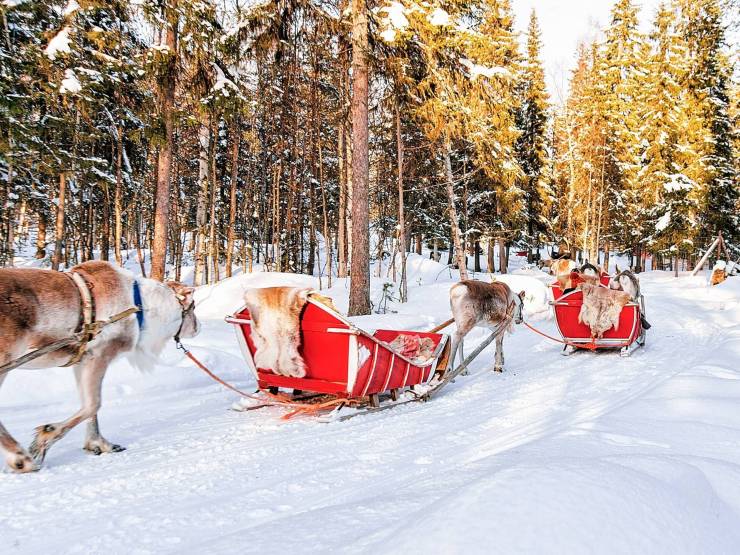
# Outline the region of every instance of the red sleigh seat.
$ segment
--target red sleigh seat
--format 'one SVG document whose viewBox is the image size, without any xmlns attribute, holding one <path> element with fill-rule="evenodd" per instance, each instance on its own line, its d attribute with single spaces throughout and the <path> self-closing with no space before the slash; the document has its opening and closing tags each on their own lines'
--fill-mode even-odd
<svg viewBox="0 0 740 555">
<path fill-rule="evenodd" d="M 378 330 L 371 334 L 356 327 L 348 320 L 322 304 L 309 299 L 301 317 L 300 325 L 302 342 L 299 350 L 307 366 L 306 376 L 302 378 L 287 377 L 275 374 L 269 369 L 256 368 L 254 361 L 255 346 L 251 338 L 251 318 L 247 309 L 243 308 L 225 321 L 234 324 L 239 344 L 260 388 L 275 387 L 335 395 L 341 397 L 360 397 L 428 382 L 435 373 L 440 357 L 448 341 L 448 336 L 444 334 L 396 330 Z M 418 363 L 393 350 L 388 344 L 401 334 L 408 334 L 431 338 L 435 346 L 434 355 L 427 362 Z"/>
</svg>

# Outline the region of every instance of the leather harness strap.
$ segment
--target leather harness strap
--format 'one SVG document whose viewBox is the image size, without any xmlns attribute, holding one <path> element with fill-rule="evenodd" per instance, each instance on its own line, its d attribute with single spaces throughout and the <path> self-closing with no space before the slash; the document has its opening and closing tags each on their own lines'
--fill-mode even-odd
<svg viewBox="0 0 740 555">
<path fill-rule="evenodd" d="M 94 297 L 92 293 L 93 285 L 88 282 L 79 272 L 72 271 L 67 274 L 75 285 L 79 293 L 81 301 L 80 311 L 82 324 L 80 329 L 76 332 L 80 335 L 80 341 L 77 351 L 63 367 L 73 366 L 79 362 L 87 349 L 87 344 L 95 338 L 102 328 L 95 320 L 96 313 Z"/>
</svg>

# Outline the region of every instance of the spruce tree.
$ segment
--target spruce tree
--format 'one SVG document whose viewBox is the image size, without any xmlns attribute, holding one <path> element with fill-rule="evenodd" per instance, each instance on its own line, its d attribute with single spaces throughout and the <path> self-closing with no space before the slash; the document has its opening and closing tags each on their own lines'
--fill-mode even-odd
<svg viewBox="0 0 740 555">
<path fill-rule="evenodd" d="M 526 49 L 526 58 L 523 67 L 519 91 L 521 105 L 517 113 L 517 126 L 521 133 L 516 143 L 517 156 L 524 175 L 522 186 L 524 199 L 526 227 L 526 240 L 528 247 L 528 260 L 531 264 L 533 259 L 532 250 L 539 245 L 539 235 L 546 230 L 543 216 L 544 176 L 547 160 L 546 142 L 548 99 L 545 85 L 544 72 L 540 58 L 541 46 L 541 34 L 534 9 L 531 14 L 528 30 Z"/>
<path fill-rule="evenodd" d="M 724 50 L 726 46 L 725 29 L 719 0 L 676 0 L 680 14 L 678 29 L 686 45 L 690 66 L 684 85 L 690 90 L 694 100 L 693 115 L 702 119 L 701 125 L 704 132 L 700 146 L 702 156 L 697 162 L 705 172 L 702 178 L 704 189 L 699 200 L 701 226 L 708 232 L 707 241 L 721 231 L 728 242 L 737 249 L 740 242 L 740 214 L 738 208 L 740 193 L 736 171 L 735 153 L 733 149 L 733 124 L 729 115 L 729 92 L 732 69 Z"/>
</svg>

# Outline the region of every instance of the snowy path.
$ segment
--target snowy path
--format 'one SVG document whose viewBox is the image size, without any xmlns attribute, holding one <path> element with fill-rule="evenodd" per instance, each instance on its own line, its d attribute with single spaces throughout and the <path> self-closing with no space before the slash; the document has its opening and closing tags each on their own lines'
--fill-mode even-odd
<svg viewBox="0 0 740 555">
<path fill-rule="evenodd" d="M 181 361 L 174 349 L 166 354 L 175 365 L 142 376 L 120 361 L 111 372 L 100 422 L 106 435 L 130 449 L 117 456 L 88 457 L 80 450 L 82 430 L 77 430 L 52 450 L 42 471 L 31 476 L 0 475 L 0 553 L 55 553 L 412 552 L 585 552 L 717 553 L 734 551 L 740 540 L 740 289 L 736 279 L 710 290 L 700 281 L 653 272 L 642 279 L 652 326 L 646 347 L 627 359 L 605 352 L 560 357 L 558 346 L 522 328 L 506 340 L 507 370 L 502 376 L 491 373 L 492 347 L 474 364 L 471 376 L 462 377 L 431 403 L 410 405 L 341 423 L 321 424 L 307 418 L 283 423 L 276 408 L 244 414 L 225 410 L 235 397 Z M 46 376 L 15 373 L 0 394 L 0 407 L 5 425 L 27 444 L 34 426 L 74 410 L 72 378 L 59 369 Z M 217 307 L 192 347 L 238 385 L 249 386 L 231 329 L 214 317 L 227 311 Z M 402 315 L 370 316 L 373 325 L 420 326 L 445 319 L 447 282 L 412 287 L 412 301 Z M 465 345 L 468 353 L 486 334 L 476 329 Z M 538 321 L 546 330 L 554 330 L 553 321 Z M 51 381 L 52 393 L 42 392 Z"/>
</svg>

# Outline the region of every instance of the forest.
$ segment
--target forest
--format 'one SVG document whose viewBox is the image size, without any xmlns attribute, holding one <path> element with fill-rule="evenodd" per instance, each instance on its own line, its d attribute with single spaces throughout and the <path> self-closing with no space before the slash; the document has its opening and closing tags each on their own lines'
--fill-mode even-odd
<svg viewBox="0 0 740 555">
<path fill-rule="evenodd" d="M 666 0 L 650 18 L 649 32 L 642 31 L 637 1 L 617 0 L 607 25 L 593 42 L 581 43 L 565 99 L 551 99 L 546 88 L 542 38 L 536 12 L 532 12 L 525 36 L 516 33 L 510 0 L 275 0 L 271 1 L 161 0 L 4 0 L 0 2 L 0 266 L 12 266 L 15 254 L 35 243 L 36 257 L 59 270 L 90 259 L 139 261 L 142 273 L 158 279 L 181 279 L 183 266 L 193 266 L 195 286 L 257 269 L 318 275 L 327 283 L 350 276 L 350 314 L 369 313 L 370 261 L 389 260 L 402 302 L 405 297 L 405 253 L 428 251 L 466 274 L 468 269 L 506 272 L 510 252 L 524 250 L 530 263 L 554 249 L 608 267 L 610 251 L 627 254 L 637 272 L 651 255 L 654 267 L 676 270 L 692 265 L 720 232 L 733 256 L 740 254 L 739 93 L 737 46 L 729 39 L 737 29 L 738 4 L 732 0 Z"/>
</svg>

